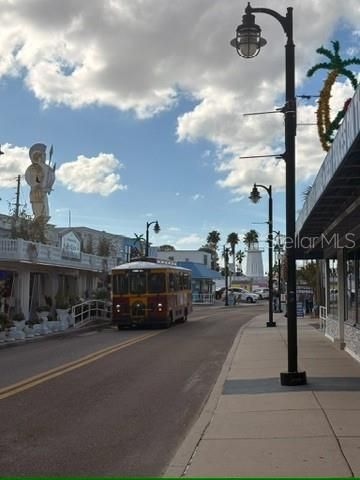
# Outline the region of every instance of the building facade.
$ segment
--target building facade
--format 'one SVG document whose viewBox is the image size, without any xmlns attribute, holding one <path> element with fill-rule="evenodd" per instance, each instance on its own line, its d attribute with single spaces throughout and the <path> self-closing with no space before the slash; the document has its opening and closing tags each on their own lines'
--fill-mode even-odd
<svg viewBox="0 0 360 480">
<path fill-rule="evenodd" d="M 319 305 L 321 318 L 323 319 L 325 334 L 354 357 L 360 360 L 359 262 L 360 253 L 360 90 L 359 87 L 353 97 L 332 145 L 323 162 L 297 220 L 297 242 L 298 258 L 315 258 L 319 266 L 321 282 Z"/>
</svg>

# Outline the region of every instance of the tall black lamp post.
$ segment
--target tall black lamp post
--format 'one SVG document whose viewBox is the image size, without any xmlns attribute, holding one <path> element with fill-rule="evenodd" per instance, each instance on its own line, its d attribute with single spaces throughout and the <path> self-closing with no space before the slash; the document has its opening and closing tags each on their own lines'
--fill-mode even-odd
<svg viewBox="0 0 360 480">
<path fill-rule="evenodd" d="M 282 311 L 281 300 L 282 289 L 281 278 L 281 258 L 282 248 L 281 239 L 281 235 L 280 231 L 273 231 L 277 236 L 278 237 L 278 241 L 277 245 L 275 245 L 274 249 L 277 256 L 277 260 L 278 278 L 278 289 L 279 313 L 283 312 Z"/>
<path fill-rule="evenodd" d="M 225 283 L 225 305 L 227 306 L 229 305 L 228 300 L 229 296 L 228 295 L 228 285 L 229 261 L 229 253 L 230 249 L 226 247 L 224 247 L 224 263 Z"/>
<path fill-rule="evenodd" d="M 295 76 L 295 46 L 293 40 L 293 8 L 288 6 L 286 17 L 271 9 L 252 7 L 249 2 L 245 10 L 242 24 L 236 28 L 236 37 L 230 42 L 240 56 L 247 58 L 255 57 L 259 52 L 261 47 L 266 44 L 266 40 L 261 37 L 261 28 L 255 24 L 255 13 L 262 13 L 270 15 L 279 21 L 287 38 L 287 42 L 285 46 L 285 87 L 286 93 L 285 104 L 282 110 L 285 116 L 285 152 L 283 156 L 286 164 L 286 253 L 288 266 L 287 273 L 287 326 L 288 348 L 288 371 L 280 374 L 281 385 L 301 385 L 306 384 L 306 373 L 298 371 L 297 329 L 296 306 L 296 266 L 295 243 L 295 153 L 296 119 Z"/>
<path fill-rule="evenodd" d="M 153 223 L 154 225 L 154 232 L 159 234 L 160 228 L 158 221 L 156 220 L 157 221 L 147 222 L 146 225 L 146 232 L 145 251 L 145 256 L 148 257 L 149 253 L 149 228 Z"/>
<path fill-rule="evenodd" d="M 261 198 L 258 188 L 263 188 L 267 192 L 269 197 L 268 218 L 268 275 L 269 297 L 269 320 L 266 324 L 267 327 L 276 327 L 276 322 L 273 321 L 273 239 L 272 235 L 273 229 L 273 213 L 272 190 L 272 186 L 267 186 L 255 183 L 249 197 L 252 202 L 256 204 Z"/>
</svg>

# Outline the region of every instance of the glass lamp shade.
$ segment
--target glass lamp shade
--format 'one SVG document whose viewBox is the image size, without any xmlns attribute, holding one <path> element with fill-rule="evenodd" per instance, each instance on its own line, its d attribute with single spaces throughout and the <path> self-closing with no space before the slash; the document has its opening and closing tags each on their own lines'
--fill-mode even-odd
<svg viewBox="0 0 360 480">
<path fill-rule="evenodd" d="M 154 226 L 154 231 L 155 233 L 159 233 L 160 231 L 160 227 L 157 221 Z"/>
<path fill-rule="evenodd" d="M 261 196 L 256 186 L 254 186 L 250 194 L 249 198 L 252 202 L 256 204 L 261 198 Z"/>
<path fill-rule="evenodd" d="M 243 23 L 237 27 L 236 33 L 236 37 L 230 42 L 232 46 L 236 48 L 238 54 L 243 57 L 248 58 L 252 58 L 256 56 L 259 52 L 261 47 L 266 44 L 266 40 L 261 37 L 261 28 L 255 24 L 255 20 L 254 15 L 248 14 L 243 16 Z"/>
</svg>

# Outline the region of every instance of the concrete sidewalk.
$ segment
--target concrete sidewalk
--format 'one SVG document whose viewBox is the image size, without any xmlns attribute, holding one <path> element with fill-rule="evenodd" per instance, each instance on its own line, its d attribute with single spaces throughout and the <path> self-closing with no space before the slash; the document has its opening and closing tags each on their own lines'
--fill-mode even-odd
<svg viewBox="0 0 360 480">
<path fill-rule="evenodd" d="M 286 319 L 278 314 L 273 316 L 277 324 L 277 328 L 266 328 L 266 315 L 255 318 L 240 331 L 228 356 L 218 380 L 200 416 L 173 459 L 165 475 L 169 477 L 199 477 L 210 476 L 235 477 L 254 476 L 273 477 L 298 476 L 347 477 L 360 476 L 360 364 L 345 352 L 340 350 L 315 327 L 316 319 L 298 319 L 299 355 L 299 370 L 306 370 L 308 382 L 306 386 L 286 387 L 280 385 L 279 375 L 281 371 L 287 371 L 287 340 Z"/>
</svg>

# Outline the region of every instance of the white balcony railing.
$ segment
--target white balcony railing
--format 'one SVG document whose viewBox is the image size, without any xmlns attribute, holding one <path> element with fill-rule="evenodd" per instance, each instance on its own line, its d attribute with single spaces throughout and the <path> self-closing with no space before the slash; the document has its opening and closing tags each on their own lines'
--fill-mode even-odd
<svg viewBox="0 0 360 480">
<path fill-rule="evenodd" d="M 81 252 L 79 259 L 65 257 L 61 248 L 53 245 L 42 244 L 38 242 L 26 241 L 22 239 L 8 239 L 2 238 L 0 241 L 0 262 L 8 261 L 29 262 L 36 264 L 48 265 L 75 268 L 83 270 L 98 271 L 109 271 L 118 264 L 117 257 L 104 257 L 88 254 Z"/>
</svg>

